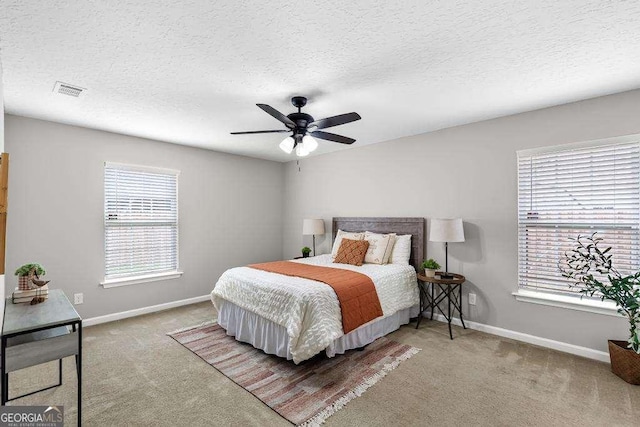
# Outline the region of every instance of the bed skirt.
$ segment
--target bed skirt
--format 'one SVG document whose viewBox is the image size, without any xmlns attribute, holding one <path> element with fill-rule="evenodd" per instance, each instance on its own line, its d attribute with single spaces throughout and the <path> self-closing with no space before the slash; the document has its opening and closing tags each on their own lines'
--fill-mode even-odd
<svg viewBox="0 0 640 427">
<path fill-rule="evenodd" d="M 218 313 L 218 324 L 223 327 L 229 336 L 234 336 L 236 340 L 250 344 L 268 354 L 273 354 L 291 360 L 293 359 L 289 349 L 289 338 L 286 328 L 238 306 L 228 301 L 224 301 Z M 420 308 L 416 306 L 401 310 L 392 315 L 368 323 L 333 341 L 325 350 L 328 357 L 332 357 L 338 354 L 342 354 L 351 349 L 362 347 L 398 329 L 403 325 L 409 323 L 411 318 L 416 317 Z"/>
</svg>

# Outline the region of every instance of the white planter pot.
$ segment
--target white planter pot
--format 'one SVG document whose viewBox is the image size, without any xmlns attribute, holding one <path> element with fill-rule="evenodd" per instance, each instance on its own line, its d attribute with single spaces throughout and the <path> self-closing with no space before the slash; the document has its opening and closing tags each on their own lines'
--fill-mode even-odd
<svg viewBox="0 0 640 427">
<path fill-rule="evenodd" d="M 435 277 L 436 270 L 434 269 L 425 269 L 424 275 L 429 278 L 431 278 Z"/>
</svg>

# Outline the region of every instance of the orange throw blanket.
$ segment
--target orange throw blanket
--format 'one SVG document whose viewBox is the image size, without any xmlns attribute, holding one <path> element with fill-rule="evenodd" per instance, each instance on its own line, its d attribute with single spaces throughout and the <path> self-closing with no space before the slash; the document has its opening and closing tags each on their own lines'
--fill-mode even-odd
<svg viewBox="0 0 640 427">
<path fill-rule="evenodd" d="M 251 265 L 247 267 L 284 275 L 304 278 L 322 282 L 332 287 L 336 294 L 339 302 L 342 316 L 343 331 L 345 334 L 374 319 L 383 315 L 383 313 L 375 287 L 371 279 L 366 275 L 348 270 L 336 268 L 311 265 L 286 261 L 278 261 Z"/>
</svg>

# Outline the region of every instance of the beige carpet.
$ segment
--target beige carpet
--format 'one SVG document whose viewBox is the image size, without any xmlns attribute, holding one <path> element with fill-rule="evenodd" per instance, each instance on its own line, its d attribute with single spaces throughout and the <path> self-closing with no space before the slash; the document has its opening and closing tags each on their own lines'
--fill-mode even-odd
<svg viewBox="0 0 640 427">
<path fill-rule="evenodd" d="M 411 324 L 390 335 L 391 339 L 423 350 L 403 363 L 382 381 L 327 420 L 326 426 L 452 425 L 535 426 L 593 426 L 636 425 L 640 415 L 640 386 L 630 386 L 609 372 L 609 365 L 469 330 L 455 329 L 456 339 L 449 340 L 446 324 L 426 321 L 416 331 Z M 83 420 L 85 426 L 198 426 L 202 425 L 285 426 L 291 425 L 257 399 L 167 336 L 166 332 L 215 318 L 215 311 L 209 302 L 84 329 L 84 395 Z M 75 372 L 72 358 L 66 358 L 63 386 L 16 401 L 9 404 L 64 404 L 68 425 L 75 423 Z M 25 391 L 25 387 L 42 385 L 56 381 L 56 364 L 48 364 L 11 374 L 11 394 Z"/>
</svg>

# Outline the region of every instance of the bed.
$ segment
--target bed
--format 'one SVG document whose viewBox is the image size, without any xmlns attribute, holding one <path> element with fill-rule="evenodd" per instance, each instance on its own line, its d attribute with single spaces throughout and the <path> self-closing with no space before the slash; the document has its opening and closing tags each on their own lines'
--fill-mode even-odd
<svg viewBox="0 0 640 427">
<path fill-rule="evenodd" d="M 364 218 L 342 217 L 332 219 L 333 239 L 339 230 L 351 232 L 395 233 L 399 235 L 411 234 L 411 251 L 408 265 L 396 264 L 379 265 L 366 263 L 360 266 L 333 263 L 331 254 L 293 260 L 299 263 L 350 270 L 367 275 L 372 280 L 378 295 L 383 315 L 345 334 L 342 327 L 340 309 L 334 290 L 324 283 L 299 277 L 293 277 L 246 267 L 230 268 L 220 277 L 211 294 L 211 299 L 218 312 L 218 322 L 228 334 L 261 350 L 299 363 L 310 358 L 323 351 L 330 357 L 364 346 L 406 324 L 419 313 L 419 297 L 416 282 L 416 271 L 423 258 L 424 242 L 424 218 Z"/>
</svg>

